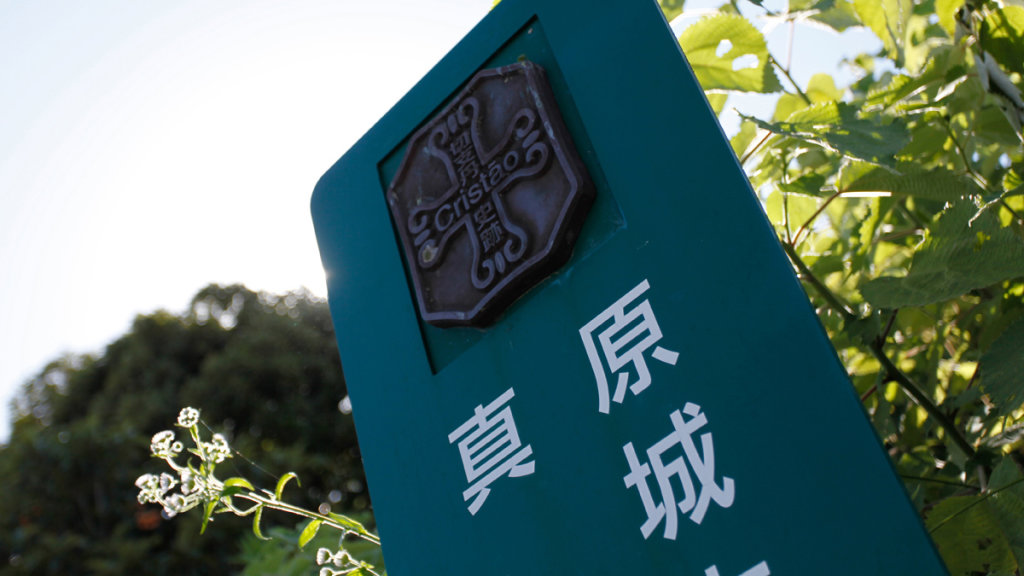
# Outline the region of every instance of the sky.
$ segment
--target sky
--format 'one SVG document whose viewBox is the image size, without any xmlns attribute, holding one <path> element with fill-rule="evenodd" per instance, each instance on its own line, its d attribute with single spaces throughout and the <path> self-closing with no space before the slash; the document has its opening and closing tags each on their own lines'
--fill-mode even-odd
<svg viewBox="0 0 1024 576">
<path fill-rule="evenodd" d="M 326 288 L 309 212 L 309 199 L 319 177 L 491 9 L 492 0 L 288 0 L 164 0 L 156 3 L 127 0 L 0 0 L 0 331 L 0 443 L 9 434 L 8 402 L 26 381 L 61 354 L 102 353 L 104 347 L 129 329 L 135 316 L 161 309 L 184 312 L 192 295 L 208 283 L 243 283 L 252 289 L 279 292 L 305 287 L 324 297 Z M 796 36 L 794 72 L 800 82 L 838 60 L 838 51 L 859 43 L 802 27 Z M 768 27 L 773 51 L 788 51 L 788 32 Z M 822 37 L 834 53 L 822 50 Z"/>
</svg>

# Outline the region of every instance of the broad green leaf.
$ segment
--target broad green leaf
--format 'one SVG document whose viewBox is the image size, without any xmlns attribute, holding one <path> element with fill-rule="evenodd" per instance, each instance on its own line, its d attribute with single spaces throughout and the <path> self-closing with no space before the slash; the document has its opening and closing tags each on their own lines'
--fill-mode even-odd
<svg viewBox="0 0 1024 576">
<path fill-rule="evenodd" d="M 818 197 L 828 195 L 822 191 L 827 179 L 824 175 L 813 173 L 807 173 L 790 182 L 780 183 L 779 187 L 782 191 L 793 194 L 801 194 L 807 196 L 814 196 Z"/>
<path fill-rule="evenodd" d="M 830 75 L 822 73 L 816 73 L 811 78 L 808 83 L 805 93 L 813 103 L 824 103 L 841 100 L 844 92 L 836 87 L 834 79 Z"/>
<path fill-rule="evenodd" d="M 980 366 L 982 387 L 996 405 L 1002 415 L 1009 414 L 1019 408 L 1024 401 L 1024 321 L 1018 321 L 1007 328 L 1003 333 L 981 357 Z"/>
<path fill-rule="evenodd" d="M 958 49 L 951 47 L 942 47 L 929 51 L 930 59 L 918 74 L 900 74 L 893 77 L 888 84 L 883 87 L 873 89 L 869 94 L 865 104 L 870 108 L 888 108 L 923 93 L 928 88 L 934 88 L 938 97 L 946 93 L 937 88 L 957 83 L 966 75 L 967 71 L 963 65 L 963 53 Z"/>
<path fill-rule="evenodd" d="M 1024 193 L 1024 179 L 1017 173 L 1017 166 L 1007 171 L 1003 178 L 1002 182 L 1003 190 L 1007 195 Z"/>
<path fill-rule="evenodd" d="M 302 548 L 315 537 L 323 522 L 323 520 L 317 519 L 312 519 L 305 527 L 300 534 L 298 542 L 300 548 Z"/>
<path fill-rule="evenodd" d="M 881 39 L 889 57 L 895 61 L 897 67 L 902 67 L 904 60 L 904 46 L 906 41 L 908 21 L 912 12 L 913 4 L 911 0 L 853 0 L 854 7 L 861 21 L 866 25 Z"/>
<path fill-rule="evenodd" d="M 910 143 L 899 152 L 899 159 L 906 161 L 914 161 L 926 163 L 938 157 L 946 155 L 946 146 L 949 139 L 949 133 L 945 127 L 935 124 L 919 124 L 913 128 Z"/>
<path fill-rule="evenodd" d="M 985 287 L 1009 279 L 1024 276 L 1024 242 L 1010 228 L 1001 228 L 997 216 L 990 211 L 979 212 L 971 201 L 961 200 L 945 211 L 931 228 L 924 243 L 915 253 L 908 274 L 904 277 L 881 277 L 868 282 L 861 287 L 862 296 L 876 308 L 899 308 L 911 306 L 920 306 L 961 296 L 971 290 Z"/>
<path fill-rule="evenodd" d="M 765 40 L 762 34 L 750 21 L 739 15 L 719 13 L 702 19 L 686 28 L 679 37 L 679 43 L 704 90 L 732 90 L 750 92 L 769 93 L 781 90 L 781 85 L 773 70 Z"/>
<path fill-rule="evenodd" d="M 989 52 L 1006 71 L 1024 74 L 1024 7 L 1009 5 L 999 9 L 990 10 L 986 17 L 982 27 L 981 42 L 984 49 Z"/>
<path fill-rule="evenodd" d="M 826 74 L 819 73 L 812 76 L 805 91 L 805 95 L 810 100 L 810 104 L 800 95 L 787 93 L 780 96 L 777 102 L 772 121 L 786 121 L 795 113 L 806 108 L 811 104 L 822 104 L 839 101 L 843 97 L 843 92 L 836 88 L 833 78 Z"/>
<path fill-rule="evenodd" d="M 1004 458 L 992 475 L 989 492 L 977 495 L 953 497 L 940 502 L 928 513 L 927 526 L 949 569 L 951 576 L 966 576 L 976 573 L 1012 573 L 1024 566 L 1024 485 L 1014 463 L 1010 458 Z"/>
<path fill-rule="evenodd" d="M 955 36 L 955 14 L 960 7 L 964 5 L 965 0 L 936 0 L 935 5 L 935 11 L 938 17 L 939 24 L 947 33 L 951 38 Z"/>
<path fill-rule="evenodd" d="M 751 123 L 745 121 L 741 123 L 740 128 L 736 135 L 731 138 L 730 143 L 736 156 L 741 160 L 757 134 L 757 127 Z"/>
<path fill-rule="evenodd" d="M 789 7 L 789 13 L 805 13 L 810 19 L 826 25 L 837 31 L 841 32 L 851 27 L 861 25 L 860 21 L 851 2 L 847 0 L 790 0 Z"/>
<path fill-rule="evenodd" d="M 766 122 L 751 116 L 742 116 L 763 128 L 777 134 L 814 143 L 852 158 L 875 164 L 891 166 L 895 164 L 895 156 L 909 141 L 908 129 L 900 118 L 886 124 L 870 119 L 859 117 L 854 107 L 843 103 L 828 102 L 816 104 L 796 112 L 783 122 Z"/>
<path fill-rule="evenodd" d="M 995 515 L 1009 546 L 1014 562 L 1013 569 L 1018 570 L 1024 567 L 1024 479 L 1012 458 L 1006 457 L 1000 463 L 993 472 L 990 481 L 990 489 L 993 494 L 990 500 Z"/>
<path fill-rule="evenodd" d="M 666 19 L 670 22 L 682 12 L 684 5 L 684 0 L 658 0 L 658 3 Z"/>
<path fill-rule="evenodd" d="M 799 95 L 795 94 L 786 93 L 781 95 L 777 101 L 772 120 L 776 122 L 788 120 L 794 113 L 807 107 L 809 105 Z"/>
<path fill-rule="evenodd" d="M 293 472 L 288 472 L 280 477 L 277 483 L 274 494 L 275 499 L 281 500 L 281 496 L 286 485 L 290 480 L 295 479 L 296 483 L 301 486 L 297 475 Z"/>
<path fill-rule="evenodd" d="M 895 196 L 908 196 L 946 202 L 951 202 L 969 195 L 978 194 L 982 192 L 972 180 L 942 168 L 927 169 L 915 164 L 899 164 L 894 170 L 874 167 L 848 183 L 844 183 L 843 192 L 860 192 L 877 191 L 888 192 Z"/>
</svg>

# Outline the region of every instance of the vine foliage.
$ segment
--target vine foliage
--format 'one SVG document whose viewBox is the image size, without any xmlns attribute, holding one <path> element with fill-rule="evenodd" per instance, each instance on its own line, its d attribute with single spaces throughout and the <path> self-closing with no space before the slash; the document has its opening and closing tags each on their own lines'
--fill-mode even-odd
<svg viewBox="0 0 1024 576">
<path fill-rule="evenodd" d="M 742 92 L 778 94 L 773 113 L 765 118 L 745 113 L 731 142 L 841 358 L 880 437 L 953 576 L 1024 574 L 1024 317 L 1024 6 L 1017 0 L 789 0 L 782 10 L 734 1 L 685 28 L 678 39 L 716 114 L 726 109 L 730 95 Z M 855 79 L 839 87 L 831 74 L 816 74 L 805 83 L 797 82 L 784 62 L 800 55 L 772 55 L 757 22 L 783 23 L 793 35 L 809 24 L 839 33 L 856 26 L 870 30 L 879 40 L 880 50 L 845 60 Z M 660 2 L 670 20 L 686 8 L 680 2 Z"/>
</svg>

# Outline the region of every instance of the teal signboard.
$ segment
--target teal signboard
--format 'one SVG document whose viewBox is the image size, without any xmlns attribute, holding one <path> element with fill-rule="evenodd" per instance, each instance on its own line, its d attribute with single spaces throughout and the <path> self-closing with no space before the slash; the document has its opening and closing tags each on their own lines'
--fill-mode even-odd
<svg viewBox="0 0 1024 576">
<path fill-rule="evenodd" d="M 925 576 L 946 574 L 721 130 L 655 2 L 505 0 L 323 176 L 314 193 L 312 208 L 343 363 L 389 573 L 397 575 L 676 574 L 688 576 L 847 575 Z"/>
</svg>

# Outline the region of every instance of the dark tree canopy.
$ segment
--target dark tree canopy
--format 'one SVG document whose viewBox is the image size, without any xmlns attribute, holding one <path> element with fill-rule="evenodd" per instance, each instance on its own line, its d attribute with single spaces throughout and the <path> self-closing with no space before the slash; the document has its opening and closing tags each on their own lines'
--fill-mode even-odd
<svg viewBox="0 0 1024 576">
<path fill-rule="evenodd" d="M 197 514 L 166 521 L 158 506 L 137 504 L 134 481 L 141 473 L 160 469 L 160 462 L 149 459 L 149 440 L 154 433 L 170 428 L 183 405 L 200 408 L 203 424 L 225 435 L 238 454 L 224 464 L 269 489 L 283 472 L 297 472 L 302 489 L 290 488 L 290 500 L 311 509 L 330 502 L 333 511 L 351 514 L 368 511 L 369 504 L 351 416 L 340 411 L 346 391 L 327 304 L 304 290 L 280 295 L 252 292 L 241 285 L 202 288 L 183 315 L 161 311 L 138 316 L 129 332 L 112 343 L 99 356 L 69 356 L 53 361 L 26 384 L 11 406 L 13 426 L 9 442 L 0 453 L 0 575 L 29 574 L 225 574 L 240 571 L 239 546 L 251 526 L 245 520 L 223 517 L 200 538 Z M 294 522 L 268 515 L 267 524 Z"/>
</svg>

